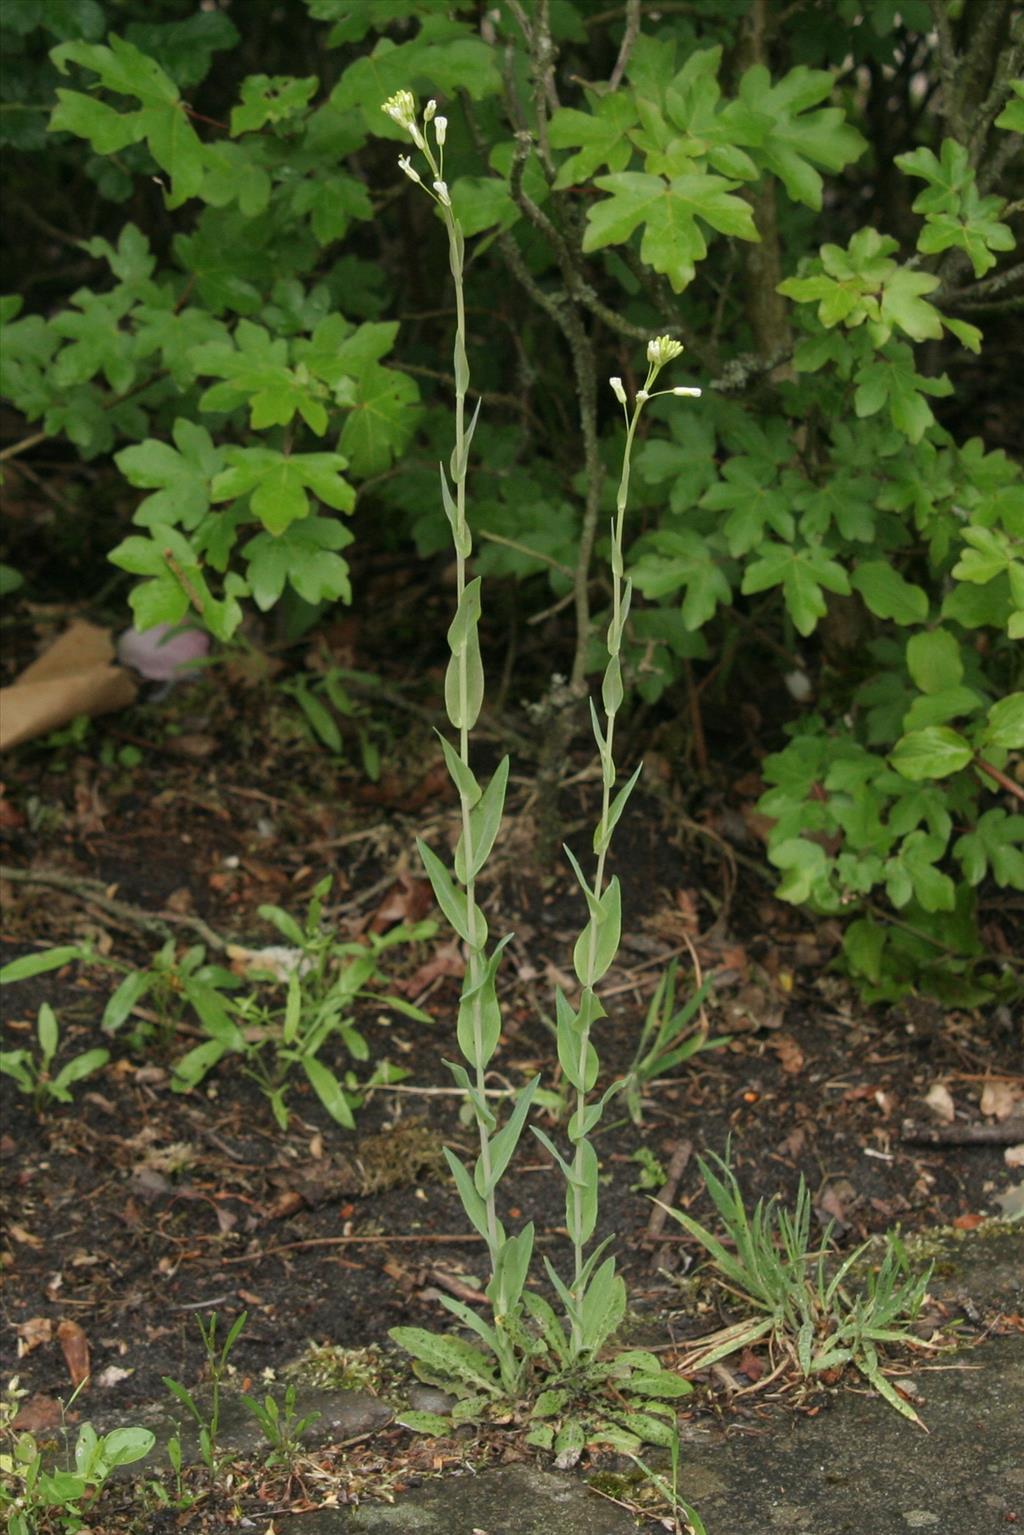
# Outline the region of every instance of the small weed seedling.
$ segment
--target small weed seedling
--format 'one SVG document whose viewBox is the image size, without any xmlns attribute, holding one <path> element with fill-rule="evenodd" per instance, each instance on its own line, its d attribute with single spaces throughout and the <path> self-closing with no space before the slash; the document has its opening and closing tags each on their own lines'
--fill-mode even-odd
<svg viewBox="0 0 1024 1535">
<path fill-rule="evenodd" d="M 736 1178 L 728 1162 L 716 1157 L 718 1174 L 700 1158 L 701 1173 L 733 1247 L 733 1252 L 687 1213 L 662 1205 L 685 1230 L 703 1245 L 730 1292 L 762 1314 L 759 1319 L 739 1323 L 710 1338 L 689 1357 L 692 1368 L 702 1368 L 761 1339 L 767 1339 L 808 1377 L 850 1363 L 892 1407 L 918 1424 L 918 1414 L 881 1373 L 878 1344 L 922 1345 L 909 1331 L 927 1293 L 932 1268 L 913 1278 L 905 1249 L 895 1232 L 886 1235 L 884 1257 L 859 1294 L 851 1295 L 845 1283 L 871 1244 L 861 1244 L 834 1268 L 833 1222 L 829 1223 L 816 1250 L 810 1245 L 811 1199 L 802 1177 L 793 1213 L 771 1200 L 760 1200 L 749 1214 Z"/>
<path fill-rule="evenodd" d="M 668 1074 L 700 1052 L 720 1047 L 730 1042 L 731 1036 L 709 1037 L 705 1026 L 692 1027 L 694 1017 L 703 1006 L 710 988 L 710 978 L 704 981 L 679 1010 L 675 1005 L 678 962 L 673 960 L 662 976 L 650 1002 L 633 1061 L 622 1090 L 625 1103 L 633 1123 L 642 1125 L 642 1089 L 657 1078 Z"/>
<path fill-rule="evenodd" d="M 36 1030 L 38 1043 L 38 1054 L 26 1048 L 0 1052 L 0 1071 L 13 1079 L 22 1093 L 31 1096 L 36 1113 L 40 1114 L 51 1104 L 73 1102 L 73 1085 L 92 1075 L 106 1065 L 110 1057 L 107 1049 L 95 1048 L 85 1051 L 66 1062 L 54 1074 L 53 1067 L 60 1044 L 60 1030 L 56 1014 L 47 1002 L 39 1007 Z"/>
<path fill-rule="evenodd" d="M 133 1426 L 115 1429 L 104 1435 L 98 1435 L 90 1422 L 81 1424 L 73 1450 L 64 1468 L 44 1469 L 44 1454 L 34 1434 L 25 1431 L 13 1439 L 11 1447 L 0 1453 L 0 1509 L 7 1513 L 6 1535 L 35 1535 L 39 1515 L 48 1521 L 47 1528 L 61 1531 L 63 1535 L 76 1535 L 80 1531 L 94 1528 L 88 1511 L 116 1467 L 135 1463 L 151 1453 L 156 1438 L 148 1428 Z"/>
<path fill-rule="evenodd" d="M 120 1031 L 145 998 L 155 1016 L 155 1024 L 136 1017 L 130 1039 L 134 1048 L 143 1049 L 152 1042 L 165 1049 L 172 1044 L 177 1027 L 190 1006 L 201 1020 L 206 1012 L 216 1013 L 223 994 L 238 990 L 243 984 L 240 978 L 222 966 L 207 963 L 205 946 L 193 945 L 180 954 L 173 939 L 169 939 L 142 970 L 130 968 L 107 1002 L 102 1021 L 103 1032 L 112 1035 Z"/>
<path fill-rule="evenodd" d="M 294 1461 L 301 1448 L 302 1434 L 322 1416 L 318 1411 L 300 1417 L 295 1409 L 296 1391 L 295 1385 L 287 1385 L 283 1405 L 269 1392 L 260 1400 L 247 1394 L 242 1397 L 243 1404 L 259 1425 L 271 1449 L 266 1462 L 267 1466 L 288 1465 Z"/>
<path fill-rule="evenodd" d="M 284 957 L 288 972 L 284 1008 L 255 991 L 229 1001 L 207 988 L 195 1008 L 209 1038 L 176 1062 L 172 1085 L 179 1093 L 195 1088 L 227 1053 L 242 1056 L 242 1069 L 256 1081 L 269 1100 L 277 1123 L 284 1129 L 290 1120 L 285 1100 L 289 1076 L 296 1067 L 303 1072 L 324 1108 L 342 1127 L 354 1128 L 354 1110 L 361 1104 L 354 1077 L 340 1080 L 318 1056 L 328 1040 L 337 1035 L 354 1061 L 367 1061 L 370 1051 L 366 1040 L 355 1024 L 351 1009 L 358 996 L 421 1022 L 431 1023 L 430 1017 L 400 997 L 374 989 L 383 981 L 379 959 L 389 947 L 430 937 L 437 929 L 433 922 L 397 927 L 384 936 L 371 935 L 370 944 L 341 943 L 323 922 L 323 906 L 332 884 L 329 875 L 314 888 L 303 924 L 277 906 L 261 905 L 259 915 L 272 924 L 290 947 Z M 386 1080 L 396 1080 L 396 1073 L 389 1069 Z"/>
<path fill-rule="evenodd" d="M 207 1371 L 211 1385 L 210 1405 L 206 1409 L 183 1384 L 167 1376 L 162 1377 L 164 1385 L 185 1408 L 197 1426 L 200 1456 L 210 1475 L 211 1480 L 215 1479 L 221 1464 L 217 1443 L 220 1425 L 221 1397 L 223 1383 L 228 1373 L 229 1356 L 247 1321 L 247 1312 L 243 1311 L 236 1317 L 222 1345 L 217 1346 L 217 1314 L 212 1312 L 207 1322 L 197 1319 L 207 1361 Z M 180 1446 L 179 1442 L 177 1471 L 180 1479 Z"/>
</svg>

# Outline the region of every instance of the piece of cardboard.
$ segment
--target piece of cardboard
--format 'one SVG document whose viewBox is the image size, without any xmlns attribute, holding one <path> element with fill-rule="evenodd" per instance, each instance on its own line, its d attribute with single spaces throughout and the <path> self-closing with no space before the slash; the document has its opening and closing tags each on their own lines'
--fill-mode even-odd
<svg viewBox="0 0 1024 1535">
<path fill-rule="evenodd" d="M 82 620 L 75 620 L 61 636 L 9 686 L 0 689 L 0 752 L 52 731 L 81 715 L 94 716 L 128 707 L 136 697 L 138 687 L 128 672 L 113 663 L 115 651 L 110 631 Z"/>
</svg>

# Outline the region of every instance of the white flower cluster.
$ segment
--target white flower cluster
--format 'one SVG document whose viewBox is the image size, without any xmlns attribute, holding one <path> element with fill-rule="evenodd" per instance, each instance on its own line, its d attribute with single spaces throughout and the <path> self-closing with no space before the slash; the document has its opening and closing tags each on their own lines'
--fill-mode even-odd
<svg viewBox="0 0 1024 1535">
<path fill-rule="evenodd" d="M 447 131 L 447 118 L 437 114 L 437 102 L 432 99 L 428 101 L 423 114 L 424 127 L 432 123 L 439 155 L 437 160 L 418 122 L 415 98 L 409 90 L 400 90 L 382 104 L 382 110 L 400 127 L 409 134 L 417 148 L 425 154 L 431 173 L 430 185 L 426 188 L 446 209 L 452 207 L 447 184 L 443 177 L 443 152 Z M 415 183 L 426 186 L 422 176 L 411 163 L 410 156 L 399 156 L 398 165 L 405 175 Z"/>
<path fill-rule="evenodd" d="M 682 343 L 664 334 L 648 342 L 646 354 L 649 366 L 649 371 L 645 386 L 636 391 L 635 404 L 640 407 L 655 395 L 669 395 L 693 398 L 701 398 L 702 391 L 699 387 L 681 386 L 651 392 L 647 386 L 652 384 L 663 366 L 679 357 L 684 349 Z M 621 377 L 616 376 L 609 378 L 609 384 L 617 400 L 628 413 L 628 400 Z"/>
</svg>

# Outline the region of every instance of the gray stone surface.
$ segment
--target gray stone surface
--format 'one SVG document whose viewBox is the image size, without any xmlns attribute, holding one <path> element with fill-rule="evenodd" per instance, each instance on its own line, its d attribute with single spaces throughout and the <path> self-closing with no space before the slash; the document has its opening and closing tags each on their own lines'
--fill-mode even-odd
<svg viewBox="0 0 1024 1535">
<path fill-rule="evenodd" d="M 290 1535 L 636 1535 L 637 1524 L 627 1511 L 590 1490 L 573 1476 L 517 1465 L 426 1484 L 394 1505 L 366 1503 L 357 1509 L 304 1515 L 292 1523 Z"/>
<path fill-rule="evenodd" d="M 827 1413 L 814 1419 L 778 1419 L 769 1433 L 686 1446 L 681 1489 L 714 1535 L 909 1535 L 916 1530 L 938 1535 L 1001 1535 L 1024 1526 L 1024 1338 L 992 1338 L 975 1350 L 940 1360 L 941 1370 L 922 1369 L 914 1379 L 928 1433 L 920 1431 L 874 1397 L 845 1391 Z"/>
</svg>

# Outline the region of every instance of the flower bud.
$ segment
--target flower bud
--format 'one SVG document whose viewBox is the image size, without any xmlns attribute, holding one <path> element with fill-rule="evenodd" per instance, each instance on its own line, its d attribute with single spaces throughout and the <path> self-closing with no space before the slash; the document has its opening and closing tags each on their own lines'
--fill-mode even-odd
<svg viewBox="0 0 1024 1535">
<path fill-rule="evenodd" d="M 666 335 L 653 338 L 647 345 L 647 361 L 658 366 L 662 366 L 678 357 L 684 351 L 683 344 Z"/>
<path fill-rule="evenodd" d="M 702 388 L 679 386 L 672 389 L 671 393 L 676 396 L 698 398 L 702 397 Z"/>
<path fill-rule="evenodd" d="M 451 202 L 448 188 L 446 182 L 442 180 L 435 180 L 432 185 L 439 201 L 446 207 L 451 208 Z"/>
<path fill-rule="evenodd" d="M 609 384 L 613 391 L 618 402 L 625 407 L 628 405 L 627 398 L 622 382 L 621 378 L 616 376 L 609 378 Z"/>
<path fill-rule="evenodd" d="M 424 123 L 428 123 L 434 118 L 437 108 L 436 100 L 430 99 L 427 103 L 423 115 Z"/>
<path fill-rule="evenodd" d="M 438 146 L 443 147 L 446 139 L 447 123 L 447 119 L 443 116 L 437 116 L 434 121 L 435 134 Z"/>
<path fill-rule="evenodd" d="M 645 403 L 650 397 L 649 392 L 645 389 L 639 389 L 636 394 L 635 398 L 637 403 L 640 404 Z"/>
<path fill-rule="evenodd" d="M 409 90 L 399 90 L 382 104 L 382 110 L 400 126 L 408 130 L 414 121 L 416 109 L 415 99 Z"/>
<path fill-rule="evenodd" d="M 407 177 L 415 183 L 421 183 L 422 179 L 418 171 L 412 165 L 408 156 L 400 156 L 398 160 L 398 164 Z"/>
</svg>

